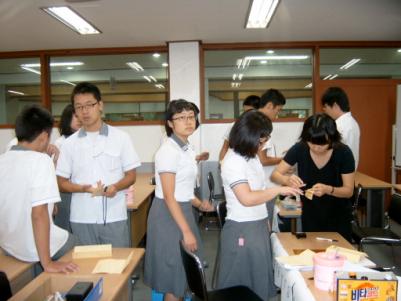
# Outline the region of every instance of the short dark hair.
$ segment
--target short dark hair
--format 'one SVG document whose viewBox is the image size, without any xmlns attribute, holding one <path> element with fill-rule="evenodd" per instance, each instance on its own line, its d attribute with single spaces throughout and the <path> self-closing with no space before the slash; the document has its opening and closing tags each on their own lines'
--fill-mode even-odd
<svg viewBox="0 0 401 301">
<path fill-rule="evenodd" d="M 49 111 L 42 107 L 37 105 L 30 105 L 24 107 L 17 117 L 15 127 L 15 133 L 18 141 L 24 141 L 31 142 L 35 140 L 44 130 L 50 135 L 53 127 L 54 120 L 52 116 Z"/>
<path fill-rule="evenodd" d="M 198 128 L 199 124 L 198 116 L 199 112 L 199 108 L 193 103 L 185 100 L 183 99 L 178 99 L 176 100 L 172 100 L 168 105 L 167 109 L 165 113 L 165 128 L 167 136 L 169 137 L 173 134 L 173 130 L 171 128 L 168 124 L 168 121 L 172 121 L 173 116 L 178 113 L 180 113 L 183 111 L 193 111 L 195 115 L 196 121 L 196 128 Z"/>
<path fill-rule="evenodd" d="M 341 134 L 338 132 L 335 121 L 328 115 L 323 113 L 319 113 L 311 116 L 305 120 L 300 138 L 301 142 L 305 143 L 309 142 L 313 144 L 320 145 L 324 145 L 329 144 L 329 148 L 336 148 L 343 143 L 341 143 Z"/>
<path fill-rule="evenodd" d="M 242 156 L 246 157 L 247 159 L 255 157 L 258 151 L 260 142 L 260 138 L 270 137 L 269 136 L 272 131 L 272 123 L 269 118 L 262 113 L 253 109 L 242 114 L 236 122 L 230 132 L 229 139 L 229 145 L 234 151 Z"/>
<path fill-rule="evenodd" d="M 64 109 L 61 115 L 61 117 L 59 125 L 59 132 L 61 136 L 69 137 L 71 135 L 75 132 L 71 127 L 71 123 L 74 113 L 74 108 L 72 104 L 68 104 Z"/>
<path fill-rule="evenodd" d="M 93 95 L 95 99 L 99 102 L 101 101 L 101 93 L 98 87 L 95 85 L 89 82 L 80 82 L 82 83 L 78 83 L 74 88 L 71 95 L 71 104 L 74 105 L 74 99 L 75 95 L 80 94 L 86 94 L 88 93 Z"/>
<path fill-rule="evenodd" d="M 255 95 L 248 95 L 243 102 L 242 106 L 251 106 L 255 109 L 257 109 L 259 108 L 260 100 L 261 98 L 259 96 Z"/>
<path fill-rule="evenodd" d="M 268 89 L 261 97 L 259 108 L 263 108 L 264 107 L 270 102 L 272 103 L 274 107 L 279 106 L 277 105 L 283 106 L 286 104 L 286 100 L 284 96 L 279 90 L 275 89 Z"/>
<path fill-rule="evenodd" d="M 347 95 L 343 89 L 339 87 L 329 87 L 325 92 L 322 97 L 321 100 L 322 106 L 327 105 L 331 107 L 336 103 L 340 108 L 343 112 L 348 112 L 350 111 L 350 107 L 349 100 Z"/>
</svg>

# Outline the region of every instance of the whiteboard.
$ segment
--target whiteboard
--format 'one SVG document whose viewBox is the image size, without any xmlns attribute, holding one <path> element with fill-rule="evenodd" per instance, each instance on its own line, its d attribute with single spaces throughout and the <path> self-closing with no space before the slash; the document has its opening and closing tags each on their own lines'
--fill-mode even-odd
<svg viewBox="0 0 401 301">
<path fill-rule="evenodd" d="M 395 133 L 396 153 L 395 164 L 397 167 L 401 167 L 401 85 L 397 85 L 397 96 L 396 125 Z"/>
</svg>

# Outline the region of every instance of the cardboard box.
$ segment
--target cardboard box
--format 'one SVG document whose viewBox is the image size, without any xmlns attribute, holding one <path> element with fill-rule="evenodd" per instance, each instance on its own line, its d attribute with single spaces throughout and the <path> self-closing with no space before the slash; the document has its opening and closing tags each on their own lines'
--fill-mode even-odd
<svg viewBox="0 0 401 301">
<path fill-rule="evenodd" d="M 45 275 L 43 274 L 31 282 L 10 299 L 10 301 L 15 301 L 19 300 L 30 301 L 45 300 L 49 295 L 53 294 L 58 291 L 63 295 L 71 289 L 76 282 L 84 281 L 82 282 L 93 282 L 94 287 L 93 288 L 85 299 L 85 301 L 97 301 L 101 298 L 103 291 L 103 278 L 98 276 L 86 276 L 57 274 Z"/>
<path fill-rule="evenodd" d="M 394 273 L 388 272 L 354 273 L 356 279 L 350 278 L 350 272 L 340 272 L 336 274 L 337 282 L 337 301 L 362 301 L 366 300 L 383 301 L 396 301 L 397 297 L 398 281 Z M 366 277 L 366 279 L 361 279 L 361 277 Z"/>
</svg>

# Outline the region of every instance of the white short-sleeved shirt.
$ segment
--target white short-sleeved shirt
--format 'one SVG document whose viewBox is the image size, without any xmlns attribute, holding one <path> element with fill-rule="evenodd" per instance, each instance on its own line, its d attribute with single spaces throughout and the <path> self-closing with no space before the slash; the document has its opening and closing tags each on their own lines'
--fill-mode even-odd
<svg viewBox="0 0 401 301">
<path fill-rule="evenodd" d="M 114 184 L 123 178 L 125 172 L 136 168 L 141 164 L 132 142 L 128 134 L 114 127 L 103 124 L 99 134 L 88 133 L 82 128 L 66 139 L 61 148 L 56 171 L 56 175 L 69 179 L 72 183 L 81 184 L 89 184 L 95 187 L 98 180 L 107 186 Z M 99 224 L 103 223 L 103 214 L 107 213 L 106 223 L 110 223 L 127 219 L 127 212 L 124 191 L 118 191 L 114 197 L 107 200 L 107 212 L 105 212 L 102 203 L 102 196 L 92 197 L 90 193 L 72 193 L 70 217 L 70 222 L 81 223 Z"/>
<path fill-rule="evenodd" d="M 31 213 L 33 207 L 45 204 L 48 204 L 49 217 L 50 221 L 50 255 L 53 256 L 61 249 L 68 239 L 68 232 L 54 225 L 52 218 L 52 212 L 55 203 L 60 201 L 60 197 L 57 184 L 53 162 L 49 156 L 45 154 L 25 149 L 19 146 L 13 146 L 11 150 L 0 156 L 0 203 L 1 205 L 0 216 L 1 225 L 0 230 L 0 246 L 9 254 L 23 261 L 34 262 L 39 261 L 38 255 L 33 232 Z"/>
<path fill-rule="evenodd" d="M 336 119 L 336 123 L 337 129 L 340 133 L 342 135 L 342 139 L 343 143 L 350 147 L 354 157 L 355 161 L 355 170 L 357 169 L 359 161 L 359 157 L 360 135 L 360 129 L 358 124 L 351 114 L 351 112 L 347 112 Z"/>
<path fill-rule="evenodd" d="M 236 122 L 234 122 L 230 124 L 226 130 L 223 136 L 223 140 L 225 140 L 229 141 L 229 137 L 231 130 L 235 123 Z"/>
<path fill-rule="evenodd" d="M 264 174 L 265 174 L 266 188 L 269 188 L 278 186 L 276 183 L 272 182 L 270 178 L 272 173 L 277 165 L 270 165 L 266 166 L 263 166 Z M 270 157 L 277 157 L 275 146 L 271 139 L 269 139 L 265 144 L 262 149 L 264 151 L 265 151 L 267 156 Z"/>
<path fill-rule="evenodd" d="M 252 191 L 259 190 L 263 190 L 265 187 L 265 178 L 262 164 L 257 156 L 248 160 L 235 152 L 231 149 L 229 149 L 222 163 L 221 172 L 226 200 L 227 202 L 227 219 L 233 220 L 239 222 L 251 221 L 265 219 L 268 215 L 265 203 L 259 205 L 247 207 L 242 205 L 235 195 L 233 189 L 237 185 L 243 183 L 248 183 Z"/>
<path fill-rule="evenodd" d="M 63 135 L 60 136 L 55 140 L 54 145 L 60 150 L 62 146 L 62 145 L 66 139 L 67 138 Z"/>
<path fill-rule="evenodd" d="M 191 146 L 182 142 L 174 134 L 165 140 L 155 155 L 155 174 L 156 184 L 155 195 L 159 198 L 164 199 L 160 177 L 161 173 L 175 173 L 175 189 L 174 193 L 175 199 L 179 202 L 188 202 L 194 199 L 194 191 L 197 173 L 197 166 L 195 158 L 195 152 Z"/>
</svg>

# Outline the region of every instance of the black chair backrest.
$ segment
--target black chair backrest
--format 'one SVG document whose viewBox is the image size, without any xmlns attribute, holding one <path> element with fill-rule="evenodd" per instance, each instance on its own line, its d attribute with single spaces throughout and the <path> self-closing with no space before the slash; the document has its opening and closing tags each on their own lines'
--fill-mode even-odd
<svg viewBox="0 0 401 301">
<path fill-rule="evenodd" d="M 0 301 L 4 301 L 9 299 L 10 297 L 11 299 L 12 294 L 9 281 L 6 274 L 2 271 L 0 271 Z"/>
<path fill-rule="evenodd" d="M 188 285 L 192 293 L 199 298 L 203 300 L 207 301 L 208 297 L 207 296 L 207 292 L 205 276 L 202 264 L 199 258 L 194 254 L 186 249 L 182 241 L 180 241 L 180 248 L 182 260 L 187 280 Z"/>
<path fill-rule="evenodd" d="M 358 212 L 357 214 L 358 209 L 358 205 L 360 200 L 362 196 L 362 192 L 363 188 L 361 184 L 358 184 L 357 186 L 356 193 L 355 191 L 352 207 L 352 212 L 353 220 L 352 222 L 356 224 L 359 227 Z"/>
<path fill-rule="evenodd" d="M 221 229 L 224 225 L 226 218 L 227 212 L 226 201 L 219 201 L 216 207 L 217 217 L 218 215 L 219 225 Z"/>
<path fill-rule="evenodd" d="M 212 172 L 208 172 L 207 177 L 208 186 L 210 194 L 209 199 L 210 200 L 214 199 L 214 187 L 215 189 L 214 184 L 215 184 L 214 181 L 213 173 Z"/>
<path fill-rule="evenodd" d="M 389 217 L 401 225 L 401 194 L 395 193 L 394 193 L 391 198 L 391 202 L 389 207 L 388 212 Z"/>
</svg>

